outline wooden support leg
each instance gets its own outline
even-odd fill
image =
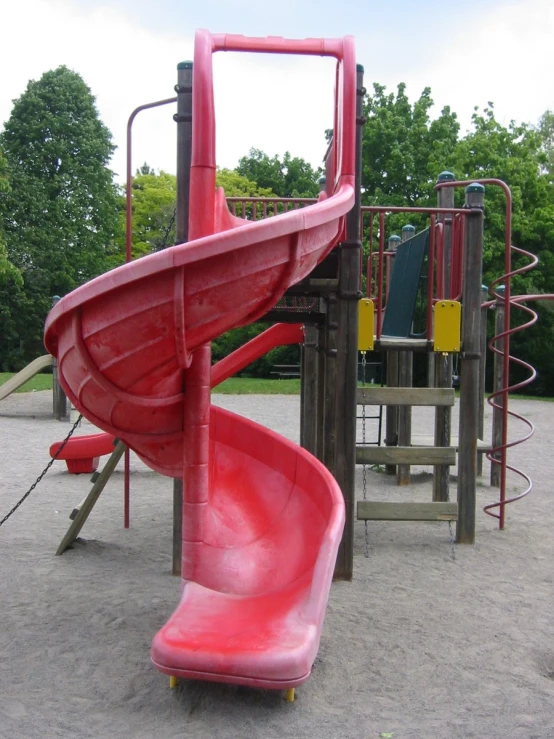
[[[411,429],[412,411],[411,406],[401,406],[398,412],[398,446],[411,446]],[[399,353],[399,386],[404,387],[411,387],[413,379],[413,352],[403,351]],[[400,486],[406,486],[410,484],[410,465],[399,464],[396,471],[397,483]]]
[[[398,446],[398,406],[386,406],[386,421],[385,444],[388,446]],[[386,358],[386,383],[387,387],[398,387],[399,382],[398,371],[398,352],[388,351]],[[389,464],[385,466],[386,474],[396,474],[396,465]]]
[[[56,556],[63,554],[68,547],[74,542],[86,521],[105,486],[116,467],[125,450],[125,446],[123,442],[119,441],[102,471],[95,482],[89,494],[85,500],[80,506],[79,510],[62,540],[56,552]]]

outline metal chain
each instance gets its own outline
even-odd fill
[[[366,443],[366,406],[364,402],[362,406],[362,445],[365,449]],[[364,502],[367,498],[367,466],[364,461],[362,468],[362,476],[363,498]],[[364,529],[365,543],[364,554],[366,558],[369,558],[369,534],[368,521],[364,520]],[[366,384],[366,371],[367,367],[366,356],[366,352],[362,352],[362,383],[364,387]]]
[[[4,524],[22,504],[41,481],[56,460],[63,449],[81,422],[82,415],[80,415],[67,436],[63,441],[55,454],[42,472],[28,490],[9,512],[0,522],[0,527]]]

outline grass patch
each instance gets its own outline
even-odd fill
[[[52,390],[53,377],[51,373],[44,373],[42,374],[37,374],[14,392],[18,393],[23,392],[28,392],[46,390]],[[0,386],[5,382],[12,378],[17,373],[10,373],[4,372],[0,374]]]
[[[220,385],[212,390],[213,394],[232,394],[234,395],[265,394],[299,395],[300,391],[300,379],[273,379],[251,378],[232,377],[225,381]]]
[[[227,380],[213,390],[214,393],[221,394],[245,395],[252,394],[271,394],[298,395],[300,391],[300,379],[269,379],[233,377]],[[28,392],[52,389],[52,374],[37,374],[15,392]],[[13,377],[15,373],[0,373],[0,385]]]

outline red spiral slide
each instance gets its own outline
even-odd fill
[[[199,31],[196,35],[193,86],[193,129],[189,242],[126,264],[73,291],[53,308],[46,323],[45,345],[57,357],[61,382],[72,403],[97,426],[121,439],[152,468],[165,475],[183,477],[183,522],[182,597],[173,615],[153,640],[152,659],[157,668],[168,675],[273,688],[292,688],[307,679],[317,653],[336,555],[344,523],[343,497],[331,474],[305,450],[255,423],[210,405],[210,341],[226,330],[255,320],[276,304],[288,287],[307,275],[344,235],[344,217],[354,204],[356,66],[353,39],[291,41],[279,38],[251,39]],[[328,158],[327,190],[314,205],[254,223],[230,215],[223,192],[215,188],[215,129],[212,78],[212,54],[217,51],[244,51],[331,56],[337,58],[334,139]]]
[[[210,382],[212,389],[274,348],[285,345],[303,343],[303,332],[301,324],[288,324],[280,323],[272,326],[212,366]],[[98,468],[99,457],[113,452],[116,442],[115,435],[103,433],[69,438],[66,442],[59,441],[52,444],[49,451],[51,457],[66,461],[69,472],[76,474],[93,472]]]

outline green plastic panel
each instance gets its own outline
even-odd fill
[[[422,280],[422,272],[425,258],[429,248],[429,229],[426,229],[398,246],[394,261],[382,331],[383,336],[406,338],[413,336],[412,329],[414,321],[414,314]],[[421,297],[424,298],[423,289]]]

